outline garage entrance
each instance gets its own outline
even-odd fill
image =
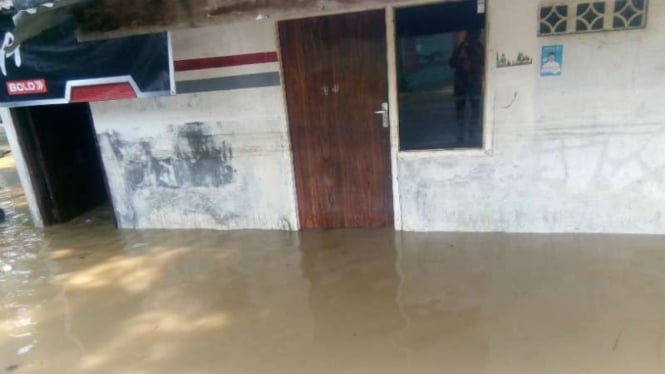
[[[66,222],[102,205],[110,203],[106,182],[89,105],[85,103],[41,106],[11,109],[17,136],[30,176],[37,203],[43,222],[47,226]]]

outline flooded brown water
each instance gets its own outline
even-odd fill
[[[609,236],[395,233],[389,230],[356,230],[300,232],[114,231],[109,214],[101,209],[69,224],[45,230],[32,229],[18,188],[0,189],[0,201],[10,213],[10,221],[0,228],[0,373],[560,373],[665,373],[665,237]]]

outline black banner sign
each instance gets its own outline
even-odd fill
[[[18,45],[14,45],[13,24],[11,18],[3,17],[0,21],[0,28],[4,35],[0,52],[0,106],[9,107],[120,99],[127,98],[162,96],[174,94],[175,90],[170,40],[168,33],[151,34],[96,41],[78,42],[74,34],[75,30],[73,23],[62,24]]]

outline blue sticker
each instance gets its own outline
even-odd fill
[[[563,45],[552,45],[550,46],[543,46],[542,49],[540,75],[544,77],[549,76],[562,76],[563,60]]]

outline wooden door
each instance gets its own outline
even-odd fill
[[[375,113],[387,99],[386,35],[384,10],[286,21],[279,23],[279,30],[285,89],[294,162],[301,228],[386,227],[393,225],[392,184],[390,150],[390,129],[382,127],[382,116]]]

